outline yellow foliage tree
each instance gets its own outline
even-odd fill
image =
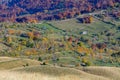
[[[43,37],[42,40],[43,42],[47,42],[49,40],[47,38]]]
[[[29,56],[31,53],[30,51],[25,51],[25,53],[24,51],[25,55]]]
[[[23,47],[19,44],[17,48],[16,47],[17,51],[20,51],[22,48]]]
[[[89,17],[90,23],[93,22],[93,16],[91,16]]]
[[[8,30],[8,34],[10,34],[10,35],[15,33],[15,30]]]
[[[12,42],[12,39],[9,35],[7,38],[7,42],[10,43]]]
[[[26,45],[27,43],[27,41],[25,40],[21,42],[22,45]]]
[[[34,36],[33,32],[28,32],[27,34],[32,41],[34,37]]]

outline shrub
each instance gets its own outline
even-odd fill
[[[34,47],[34,43],[33,43],[29,41],[28,41],[26,45],[26,47],[34,48],[32,47]]]
[[[120,57],[120,52],[115,52],[117,53],[112,53],[111,56],[114,57]]]
[[[23,64],[23,67],[29,66],[29,64],[27,62],[24,66]]]
[[[91,64],[91,62],[84,58],[82,60],[81,66],[90,66]]]
[[[38,61],[42,61],[42,58],[40,57],[39,56]]]
[[[42,65],[47,65],[46,62],[43,62]]]
[[[29,66],[28,62],[27,64],[26,62],[26,66]]]

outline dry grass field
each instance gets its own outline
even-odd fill
[[[5,57],[0,57],[0,70],[7,70],[16,68],[20,67],[24,67],[24,65],[29,64],[29,66],[35,65],[39,65],[41,63],[38,61],[26,59],[15,58]]]
[[[11,72],[0,72],[1,74],[0,75],[1,79],[0,80],[109,80],[109,79],[102,77],[92,75],[84,74],[83,74],[79,76],[80,75],[73,75],[75,74],[71,75],[68,75],[70,74],[63,76],[52,76],[38,73],[27,73],[23,72],[25,73]]]
[[[49,65],[39,65],[39,62],[37,61],[26,59],[18,59],[4,57],[0,57],[0,61],[2,60],[3,62],[0,62],[0,70],[1,68],[0,73],[0,80],[120,80],[120,75],[119,77],[120,71],[120,69],[119,68],[111,67],[87,67],[83,68],[81,67],[73,68],[61,67]],[[28,63],[28,61],[30,65],[25,67],[21,66],[22,65],[26,63]],[[7,61],[4,61],[1,59],[7,59]],[[8,66],[5,66],[6,65]]]

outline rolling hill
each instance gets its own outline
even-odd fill
[[[9,62],[14,63],[12,64],[9,63],[9,65],[8,64],[8,61],[4,61],[4,64],[6,64],[8,66],[12,66],[13,66],[13,67],[8,69],[7,67],[3,66],[0,66],[0,75],[0,80],[30,80],[28,79],[33,80],[62,80],[60,79],[65,80],[118,80],[120,79],[119,74],[120,74],[120,70],[119,68],[111,67],[93,67],[95,66],[87,67],[75,67],[77,68],[62,67],[54,66],[50,65],[52,66],[44,65],[36,65],[34,64],[38,61],[32,61],[28,59],[29,60],[23,59],[21,59],[23,63],[24,62],[30,62],[28,63],[32,62],[32,63],[34,62],[35,63],[25,67],[23,67],[22,64],[17,63],[13,60],[16,59],[17,62],[20,62],[20,59],[14,58],[4,57],[0,57],[0,60],[7,58],[9,61]],[[14,67],[14,65],[20,65],[15,67]],[[3,63],[3,62],[0,62],[0,65]],[[3,68],[1,71],[1,67],[2,68],[4,67],[4,71]]]

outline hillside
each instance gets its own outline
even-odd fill
[[[94,12],[94,11],[103,9],[114,8],[118,8],[119,6],[120,1],[118,0],[98,0],[100,1],[96,0],[73,0],[75,1],[69,0],[43,0],[45,1],[37,0],[8,0],[10,1],[6,1],[1,4],[0,5],[0,19],[1,23],[3,21],[20,22],[29,22],[27,21],[31,22],[31,20],[41,21],[42,20],[58,20],[62,19],[71,18],[84,13]]]
[[[1,39],[0,40],[0,56],[6,56],[23,58],[27,58],[36,60],[40,61],[54,65],[55,64],[59,66],[73,66],[71,67],[78,66],[108,66],[119,67],[120,65],[120,60],[119,56],[120,50],[120,42],[119,37],[120,39],[119,23],[118,25],[119,21],[114,20],[114,24],[110,21],[111,22],[106,22],[95,17],[94,15],[93,20],[91,23],[87,24],[80,23],[78,19],[76,18],[58,21],[43,22],[35,24],[29,23],[21,23],[23,24],[17,23],[1,23],[0,34]]]
[[[120,71],[120,0],[0,0],[0,80],[120,80],[120,75],[119,77]]]

